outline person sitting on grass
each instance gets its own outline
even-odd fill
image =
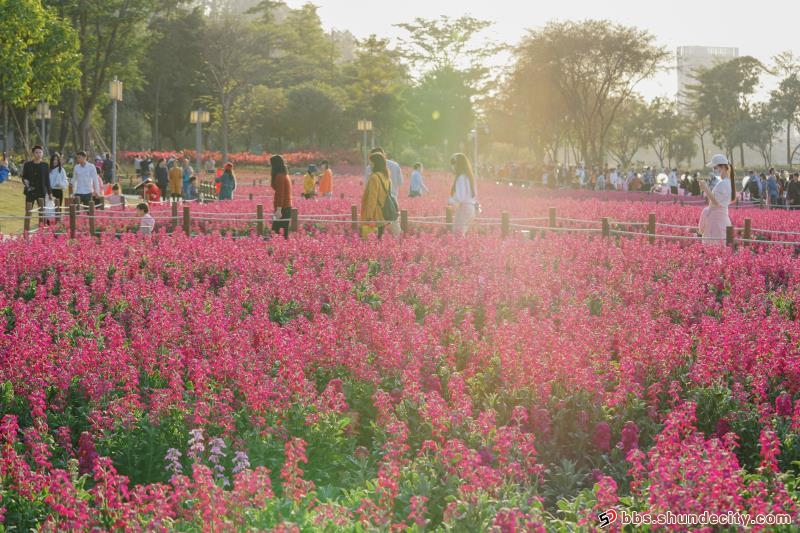
[[[152,180],[148,179],[145,185],[145,200],[150,203],[159,203],[161,200],[161,192],[158,187]]]
[[[143,235],[150,235],[153,233],[155,226],[155,219],[149,213],[149,207],[147,203],[142,202],[137,205],[137,214],[140,218],[139,233]]]

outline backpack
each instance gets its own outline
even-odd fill
[[[399,210],[398,205],[396,200],[390,193],[390,189],[383,187],[386,192],[386,196],[383,205],[382,210],[383,220],[391,222],[397,220]]]
[[[748,182],[747,186],[748,190],[752,197],[757,198],[760,196],[759,188],[757,182],[755,177],[755,179],[751,177],[751,178]]]

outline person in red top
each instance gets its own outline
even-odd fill
[[[157,185],[148,179],[148,183],[145,184],[145,199],[150,203],[156,203],[160,202],[161,198],[161,192]]]
[[[270,158],[271,176],[271,186],[274,191],[274,211],[272,227],[272,232],[279,233],[283,228],[285,238],[288,239],[289,227],[289,220],[291,215],[292,201],[292,188],[285,162],[282,156],[275,155]]]
[[[332,186],[333,174],[331,169],[327,160],[323,160],[321,163],[321,167],[323,168],[323,174],[320,179],[319,186],[319,192],[322,197],[332,197]]]

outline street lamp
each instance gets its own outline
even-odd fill
[[[46,101],[42,100],[37,104],[37,117],[41,122],[41,138],[45,154],[47,152],[47,147],[46,120],[50,120],[52,116],[51,111],[49,105]]]
[[[365,180],[365,184],[369,177],[367,167],[368,169],[368,157],[367,140],[368,132],[373,131],[373,125],[371,121],[363,119],[358,121],[357,126],[358,131],[363,132],[363,150],[364,162]]]
[[[206,124],[210,122],[210,113],[199,108],[198,110],[190,112],[190,123],[195,124],[196,128],[196,174],[199,175],[202,161],[201,162],[202,144],[202,124]]]
[[[117,166],[117,104],[123,100],[123,83],[115,77],[109,84],[109,95],[113,103],[112,137],[112,182],[117,184],[117,174],[116,170]]]
[[[472,130],[471,130],[470,134],[472,138],[473,142],[473,172],[477,177],[478,169],[478,133],[477,128]]]

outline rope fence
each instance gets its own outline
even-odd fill
[[[256,205],[255,217],[244,213],[224,213],[204,211],[192,212],[190,205],[183,205],[180,211],[178,203],[171,203],[171,211],[154,211],[151,216],[173,233],[181,231],[188,235],[212,231],[229,232],[234,237],[253,233],[264,237],[272,230],[266,225],[275,222],[288,223],[288,234],[298,232],[302,224],[338,227],[350,226],[350,231],[359,234],[363,225],[375,223],[359,220],[358,206],[352,205],[350,213],[298,215],[298,209],[292,208],[290,218],[273,219],[270,211],[265,217],[263,205]],[[547,217],[526,217],[512,220],[508,212],[503,212],[500,218],[478,217],[472,221],[471,226],[492,230],[499,227],[502,238],[510,236],[512,232],[525,233],[531,238],[549,233],[599,234],[605,237],[647,237],[652,244],[658,239],[700,243],[703,239],[695,234],[658,233],[659,228],[691,232],[697,231],[695,226],[656,222],[656,213],[649,213],[647,221],[614,220],[607,216],[599,220],[559,217],[555,207],[551,207]],[[95,210],[95,205],[83,206],[69,201],[64,212],[59,211],[56,217],[42,209],[31,209],[26,216],[0,216],[0,219],[25,221],[24,237],[40,233],[41,227],[31,228],[30,222],[35,212],[41,219],[56,220],[67,219],[66,231],[53,231],[54,234],[75,238],[79,230],[88,230],[90,235],[99,236],[98,222],[123,223],[130,229],[130,224],[139,222],[134,210]],[[747,245],[783,245],[800,247],[800,242],[753,238],[753,234],[800,236],[800,232],[752,228],[751,218],[745,218],[743,228],[727,227],[726,246]],[[450,231],[454,225],[454,209],[448,206],[444,215],[431,215],[410,217],[406,209],[400,212],[399,223],[402,233],[409,233],[412,228],[440,228]],[[120,232],[126,228],[104,228]],[[237,227],[224,226],[227,224],[241,225]]]

